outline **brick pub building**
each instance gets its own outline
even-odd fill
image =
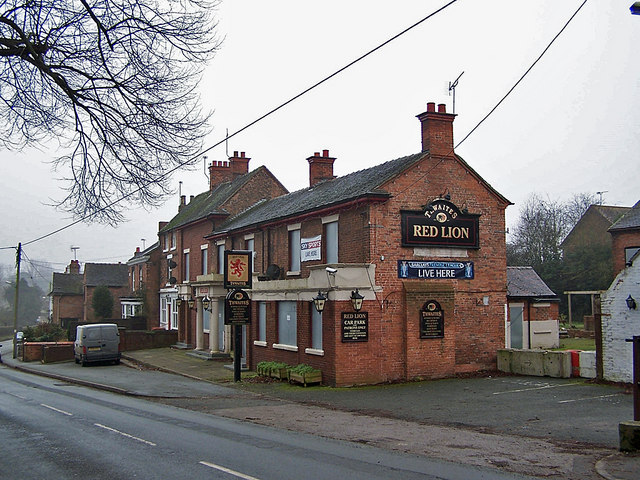
[[[453,114],[446,113],[445,106],[430,103],[420,116],[422,151],[338,178],[333,175],[334,158],[325,150],[308,157],[310,186],[300,191],[265,197],[251,206],[217,218],[200,214],[209,219],[206,243],[196,249],[209,252],[209,267],[185,282],[178,278],[175,291],[187,320],[181,338],[213,353],[229,349],[229,330],[223,327],[222,263],[224,250],[249,250],[253,252],[252,321],[247,327],[243,355],[250,368],[263,360],[280,360],[292,365],[304,363],[322,370],[324,383],[337,386],[440,377],[495,368],[497,350],[505,345],[506,286],[505,209],[510,203],[453,151]],[[175,218],[160,231],[162,237],[181,225]],[[328,298],[321,314],[314,309],[313,298]],[[350,298],[363,296],[362,308],[356,313]],[[178,239],[175,252],[192,252],[194,247],[181,249]],[[194,308],[186,310],[184,300],[194,299]]]

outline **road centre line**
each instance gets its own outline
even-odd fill
[[[546,385],[538,387],[527,388],[497,392],[493,392],[493,395],[497,395],[509,393],[517,393],[529,391],[540,390],[552,388],[557,388],[562,387],[579,385],[579,383],[566,383],[568,384],[554,385]]]
[[[599,399],[617,396],[621,394],[617,393],[616,394],[612,394],[596,396],[592,397],[583,398],[558,401],[558,403],[567,403],[581,401],[586,400]]]
[[[46,404],[41,403],[40,405],[46,408],[65,415],[69,416],[73,416],[73,414],[48,405]]]
[[[156,444],[152,442],[143,439],[126,433],[118,430],[98,423],[94,423],[94,426],[105,429],[106,430],[119,434],[123,436],[146,444],[152,446],[156,446]]]
[[[200,461],[199,463],[206,466],[232,475],[245,480],[261,480],[255,477],[238,472],[219,465],[204,461]]]

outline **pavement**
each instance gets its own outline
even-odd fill
[[[121,366],[99,365],[83,368],[72,361],[48,364],[11,359],[11,347],[6,341],[1,353],[4,365],[32,373],[120,394],[140,396],[150,400],[245,421],[452,461],[521,474],[525,478],[636,480],[640,477],[640,454],[625,454],[617,450],[613,430],[617,431],[617,421],[599,417],[594,419],[584,405],[595,402],[594,410],[614,409],[617,415],[624,415],[632,401],[618,389],[573,382],[563,379],[540,379],[536,377],[477,378],[353,388],[301,387],[261,379],[249,371],[242,372],[242,382],[234,383],[231,361],[208,361],[188,355],[186,351],[166,348],[125,352]],[[556,418],[545,424],[543,412],[531,412],[537,395],[556,395],[566,391],[580,392],[576,399],[559,402],[580,401],[579,418],[587,417],[586,428],[598,428],[602,423],[609,432],[591,442],[577,436],[580,428],[571,429]],[[531,407],[520,418],[515,408],[505,416],[505,404],[480,405],[503,397],[514,406],[524,397]],[[525,396],[515,401],[510,392],[522,391]]]

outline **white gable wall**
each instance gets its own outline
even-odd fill
[[[602,309],[603,360],[604,380],[631,383],[633,378],[632,369],[632,343],[624,341],[635,336],[640,336],[640,256],[636,254],[633,264],[624,268],[616,277],[607,291],[602,297],[601,305]],[[634,311],[627,308],[626,299],[630,294],[639,305]]]

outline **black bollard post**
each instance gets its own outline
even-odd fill
[[[234,382],[238,382],[241,381],[241,372],[242,350],[242,324],[237,323],[233,325],[234,331]]]

